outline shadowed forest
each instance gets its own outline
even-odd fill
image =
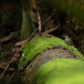
[[[83,84],[84,82],[83,77],[84,79],[84,75],[83,71],[84,67],[84,0],[0,0],[0,84],[51,84]]]

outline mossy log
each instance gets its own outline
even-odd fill
[[[83,71],[84,65],[84,61],[83,63],[84,58],[80,52],[75,48],[73,46],[69,46],[61,39],[53,36],[45,35],[47,36],[43,36],[39,38],[33,40],[29,42],[23,47],[22,52],[23,53],[20,59],[20,63],[18,67],[19,71],[22,73],[26,73],[25,75],[21,77],[21,81],[26,83],[27,84],[57,84],[55,83],[60,84],[72,84],[76,83],[80,84],[84,83],[83,79],[84,75]],[[24,70],[26,66],[26,71],[24,71]]]

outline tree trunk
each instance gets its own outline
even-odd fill
[[[26,0],[21,0],[22,4],[22,21],[21,34],[21,38],[24,39],[28,38],[33,31],[33,24],[29,14],[29,10],[28,5]]]

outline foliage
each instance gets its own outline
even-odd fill
[[[60,45],[67,48],[69,50],[70,50],[81,59],[84,59],[82,55],[77,49],[72,46],[68,46],[63,40],[57,37],[51,36],[53,37],[47,37],[47,35],[45,36],[43,36],[39,38],[37,38],[31,41],[24,45],[23,49],[22,50],[22,55],[20,59],[19,70],[22,69],[25,63],[33,60],[38,54],[42,53],[45,49],[50,48],[52,48],[53,45],[59,46]]]

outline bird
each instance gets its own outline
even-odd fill
[[[66,35],[62,37],[65,37],[65,42],[68,46],[72,46],[72,44],[75,48],[75,46],[71,40],[68,35]]]

